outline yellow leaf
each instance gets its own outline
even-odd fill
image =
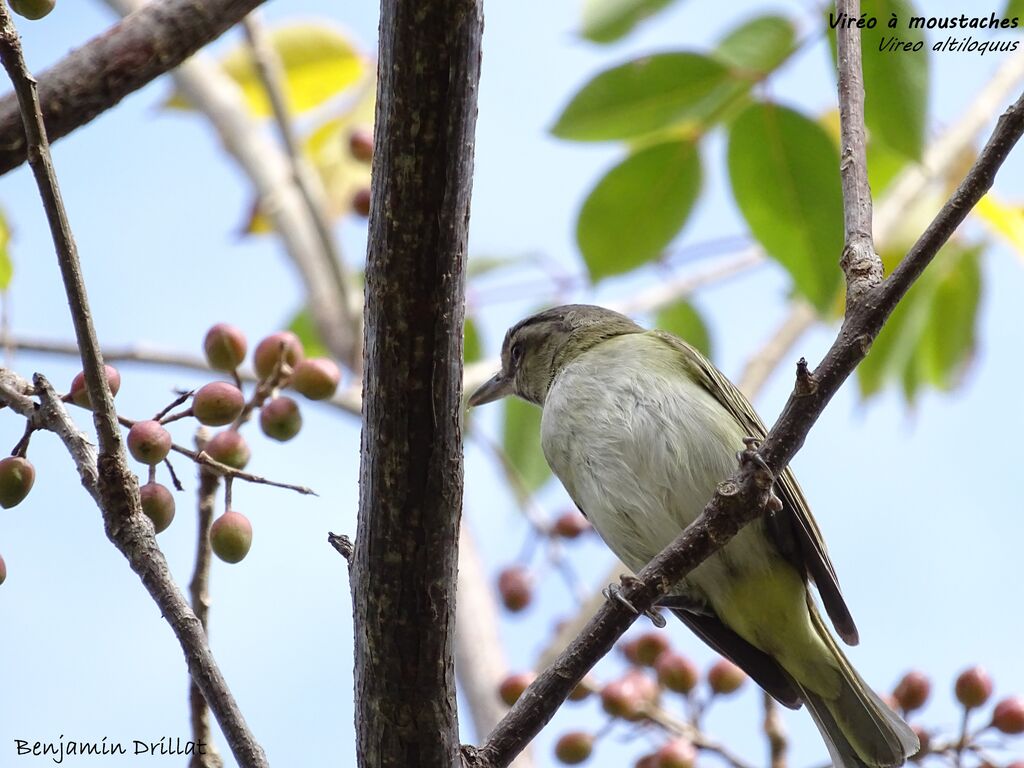
[[[0,291],[6,291],[9,286],[13,273],[13,266],[10,254],[9,248],[11,236],[11,231],[6,218],[6,214],[0,209]]]
[[[319,106],[361,80],[368,70],[367,58],[359,51],[347,35],[335,27],[324,23],[303,23],[279,27],[270,32],[269,37],[284,70],[286,103],[290,114],[298,114]],[[251,115],[262,118],[270,116],[272,111],[248,44],[244,43],[232,49],[223,56],[220,62],[224,70],[240,87]],[[187,109],[191,107],[177,91],[165,103],[166,107]]]
[[[974,209],[974,213],[979,217],[989,230],[1007,240],[1021,258],[1024,258],[1024,206],[1006,204],[996,199],[990,192],[982,198]]]

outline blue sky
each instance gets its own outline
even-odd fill
[[[850,656],[869,682],[886,689],[910,666],[934,674],[936,692],[925,721],[952,727],[959,717],[948,693],[956,672],[979,661],[993,673],[999,694],[1024,693],[1020,646],[1024,625],[1019,603],[1021,503],[1015,489],[1017,438],[1024,426],[1019,400],[1023,271],[1020,256],[999,245],[986,255],[979,352],[960,391],[926,395],[911,413],[895,393],[862,405],[851,386],[842,391],[816,426],[794,465],[821,524],[863,640]],[[158,109],[170,86],[162,79],[55,146],[55,162],[83,260],[99,336],[107,344],[138,342],[198,352],[207,326],[225,319],[246,329],[252,343],[281,324],[301,302],[300,285],[272,239],[237,238],[250,191],[200,117]],[[37,486],[23,505],[0,513],[0,547],[10,574],[0,591],[0,690],[0,767],[38,764],[13,755],[13,740],[187,738],[186,681],[180,650],[144,590],[103,534],[101,520],[56,438],[40,433],[31,442]],[[283,448],[253,436],[253,471],[317,488],[318,499],[254,487],[235,487],[235,506],[253,519],[256,542],[241,566],[213,565],[211,643],[250,724],[275,765],[352,764],[351,629],[348,583],[340,557],[324,543],[326,531],[354,532],[359,424],[326,408],[307,407],[303,434]],[[573,241],[574,217],[583,195],[619,153],[615,148],[557,142],[545,132],[573,91],[597,70],[645,51],[705,46],[752,8],[805,13],[806,2],[734,2],[735,14],[705,0],[682,3],[619,45],[602,49],[577,38],[578,5],[533,1],[488,4],[470,250],[474,255],[541,252],[568,271],[581,269]],[[40,205],[27,168],[0,177],[0,201],[15,229],[15,276],[6,305],[14,332],[70,340],[71,327]],[[733,376],[784,315],[787,283],[780,271],[767,266],[701,293],[696,302],[710,320],[720,368]],[[509,497],[492,490],[500,481],[488,458],[468,447],[466,513],[493,572],[516,558],[528,531]],[[110,24],[111,16],[101,3],[61,1],[55,14],[43,22],[21,24],[30,66],[39,71]],[[946,54],[933,56],[931,134],[954,121],[1001,58]],[[816,114],[834,105],[827,54],[819,44],[797,56],[771,85],[772,95]],[[553,577],[533,613],[502,621],[512,666],[528,667],[549,636],[553,619],[571,611],[571,599]],[[169,401],[172,388],[198,386],[208,379],[197,374],[124,365],[119,407],[129,416],[150,415]],[[371,50],[376,36],[376,4],[297,0],[267,5],[268,19],[331,18]],[[743,232],[722,177],[723,152],[713,141],[707,164],[710,188],[681,244]],[[762,759],[758,698],[749,691],[711,715],[708,727],[752,760]],[[188,584],[194,537],[187,494],[178,497],[179,519],[159,538],[180,584]],[[538,301],[511,288],[481,315],[489,350],[494,353],[505,327]],[[825,753],[805,714],[787,715],[795,766],[819,765]],[[64,388],[79,367],[67,359],[17,354],[12,366],[26,377],[38,369]],[[537,739],[540,764],[548,764],[551,739],[569,725],[593,728],[603,721],[593,708],[575,707]],[[579,577],[596,586],[612,561],[596,541],[575,546]],[[788,364],[762,393],[757,407],[771,423],[791,387]],[[1004,199],[1024,200],[1020,149],[996,181]],[[805,336],[791,356],[819,360],[835,333],[824,327]],[[359,262],[365,249],[365,226],[348,221],[338,228],[348,259]],[[594,764],[621,765],[637,748],[612,736]],[[712,657],[681,627],[670,627],[675,646],[704,663]],[[575,298],[614,301],[636,286],[626,279]],[[0,421],[0,445],[14,446],[23,426],[7,412]],[[554,512],[569,503],[560,488],[550,487],[541,499]],[[928,14],[960,14],[963,4],[927,2]],[[497,435],[496,412],[479,416],[484,429]],[[180,764],[180,758],[147,758],[146,765]],[[188,467],[178,462],[188,490],[195,487]]]

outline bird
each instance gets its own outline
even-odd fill
[[[541,407],[541,448],[550,468],[609,549],[636,574],[697,518],[720,482],[732,475],[745,438],[764,439],[767,430],[746,397],[696,349],[672,333],[644,328],[623,314],[596,305],[572,304],[545,309],[511,326],[502,342],[500,370],[469,397],[471,408],[512,395]],[[857,627],[843,597],[821,533],[792,471],[788,468],[779,474],[774,488],[783,506],[755,520],[679,582],[661,602],[713,650],[735,663],[782,705],[796,710],[805,704],[837,768],[893,768],[920,750],[918,738],[910,727],[870,688],[848,660],[820,614],[809,587],[812,582],[837,634],[850,646],[860,642]]]

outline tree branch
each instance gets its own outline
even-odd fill
[[[102,512],[107,535],[128,560],[176,633],[186,656],[191,673],[213,709],[239,763],[246,766],[266,766],[265,756],[251,735],[210,653],[202,628],[173,581],[155,539],[152,526],[141,510],[137,480],[129,469],[112,398],[91,317],[76,246],[64,208],[51,159],[35,81],[26,67],[17,33],[6,5],[0,2],[0,58],[14,86],[23,119],[27,155],[35,177],[51,231],[81,355],[86,386],[93,406],[93,420],[98,436],[99,454],[95,461],[96,471],[95,497]],[[46,380],[37,374],[35,386],[42,400],[41,413],[48,413],[51,421],[67,420],[67,416]],[[81,453],[80,433],[63,425],[64,435],[74,438]]]
[[[466,255],[483,16],[480,0],[382,0],[371,214],[366,274],[364,395],[358,528],[350,576],[354,614],[357,755],[359,766],[402,765],[454,766],[459,750],[453,657],[458,530],[462,499],[462,350]]]
[[[869,350],[870,345],[901,298],[976,203],[991,187],[995,174],[1024,132],[1024,95],[1000,117],[993,134],[963,182],[891,276],[876,287],[864,290],[849,310],[838,337],[814,372],[806,372],[755,456],[745,454],[739,471],[722,485],[698,519],[624,587],[621,595],[641,613],[651,607],[656,599],[730,539],[743,526],[760,515],[770,502],[770,481],[793,459],[821,412]],[[579,636],[527,690],[481,748],[463,747],[467,764],[476,767],[501,768],[535,736],[585,674],[612,647],[619,636],[634,622],[637,616],[616,602],[606,602]]]
[[[72,53],[39,76],[39,97],[48,137],[52,141],[62,138],[118,103],[125,97],[176,66],[238,22],[265,0],[156,0]],[[8,95],[0,101],[0,175],[26,161],[26,145],[16,96]]]

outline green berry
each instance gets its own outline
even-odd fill
[[[131,427],[128,433],[127,442],[129,451],[136,460],[151,466],[157,465],[164,460],[171,450],[172,439],[170,434],[159,422],[152,420],[138,422]]]
[[[33,486],[35,477],[35,471],[33,465],[26,458],[18,456],[9,456],[0,461],[0,506],[6,509],[14,507],[24,500]]]
[[[209,426],[222,426],[232,423],[241,414],[245,404],[245,399],[241,391],[234,385],[227,382],[211,382],[198,390],[193,397],[192,407],[193,415],[203,424]]]
[[[265,403],[261,409],[260,418],[260,426],[265,435],[275,440],[283,442],[290,440],[298,434],[302,425],[302,417],[297,404],[292,398],[282,396]]]
[[[218,323],[210,328],[204,339],[204,349],[209,365],[215,369],[230,372],[235,370],[244,360],[247,350],[247,342],[245,336],[241,330],[234,326],[226,323]]]
[[[152,521],[156,533],[160,533],[168,528],[175,516],[175,502],[172,494],[163,484],[151,482],[140,487],[140,498],[142,510]]]
[[[211,547],[214,553],[222,560],[229,563],[237,563],[244,559],[250,549],[252,541],[252,529],[251,524],[245,516],[233,510],[228,510],[212,524],[210,534]]]

